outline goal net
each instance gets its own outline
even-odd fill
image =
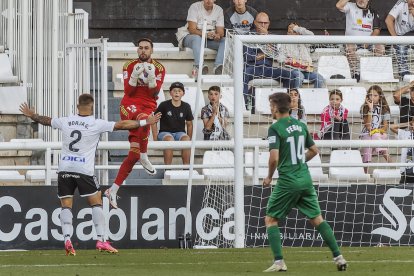
[[[232,116],[234,147],[216,150],[221,151],[231,151],[234,155],[232,179],[225,175],[209,182],[202,204],[203,208],[214,208],[219,215],[203,221],[203,233],[214,233],[198,243],[224,247],[259,247],[268,245],[264,220],[267,202],[273,188],[263,188],[261,184],[267,173],[268,152],[267,131],[273,121],[270,111],[268,96],[276,92],[289,93],[292,98],[291,115],[306,123],[320,150],[320,154],[308,163],[313,181],[317,191],[323,216],[332,227],[340,246],[414,245],[414,224],[413,215],[413,180],[400,184],[401,172],[412,174],[413,141],[414,135],[409,125],[411,108],[409,85],[414,77],[407,73],[412,72],[413,39],[408,37],[392,37],[287,36],[257,35],[236,36],[229,32],[227,36],[223,76],[230,76],[235,82],[231,86],[221,79],[222,99],[234,95],[234,100],[225,102],[234,112]],[[322,238],[299,211],[294,208],[285,220],[280,221],[283,246],[323,246]],[[278,177],[277,171],[273,177],[275,185]]]

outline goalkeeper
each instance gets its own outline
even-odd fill
[[[158,94],[161,89],[165,74],[164,66],[150,57],[153,52],[153,42],[147,38],[139,39],[137,49],[138,59],[132,60],[126,63],[123,68],[124,90],[124,95],[120,105],[120,116],[122,120],[140,120],[141,127],[135,130],[130,130],[128,139],[130,143],[130,149],[128,155],[122,163],[114,183],[111,188],[105,191],[105,195],[109,198],[110,203],[113,208],[117,208],[117,192],[120,186],[128,176],[136,162],[139,161],[145,170],[151,175],[156,174],[156,170],[148,159],[147,152],[148,138],[150,131],[150,125],[145,124],[147,117],[154,112],[157,107]]]
[[[279,174],[279,178],[275,187],[268,201],[265,220],[270,247],[274,256],[274,263],[265,272],[286,271],[287,267],[283,259],[280,232],[278,224],[280,220],[286,217],[292,208],[298,208],[302,213],[308,217],[310,222],[318,231],[332,252],[334,258],[334,262],[340,271],[346,270],[347,263],[341,254],[338,245],[331,227],[322,217],[316,192],[313,185],[308,168],[305,162],[311,159],[318,154],[318,150],[311,137],[305,124],[289,116],[289,112],[291,99],[287,93],[275,93],[269,96],[270,106],[273,117],[277,122],[271,125],[268,132],[269,149],[270,151],[268,175],[263,181],[263,186],[269,186],[272,181],[272,177],[277,167]],[[305,148],[309,149],[305,154]]]

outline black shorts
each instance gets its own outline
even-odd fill
[[[76,188],[78,188],[80,196],[84,197],[93,195],[100,191],[100,187],[98,182],[96,176],[91,176],[77,173],[69,172],[58,172],[58,198],[73,197]]]

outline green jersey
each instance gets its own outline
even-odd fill
[[[305,149],[314,145],[314,142],[308,131],[307,126],[298,120],[291,117],[285,117],[280,119],[269,127],[268,134],[269,150],[278,149],[279,153],[278,171],[279,177],[277,184],[280,189],[299,190],[306,189],[313,185],[305,158]]]

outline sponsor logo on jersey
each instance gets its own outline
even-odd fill
[[[86,162],[85,157],[68,156],[63,156],[62,159],[63,161],[78,162],[84,163]]]
[[[128,73],[129,72],[125,71],[123,73],[123,79],[128,79]]]
[[[276,143],[276,136],[269,136],[268,138],[268,142],[271,143]]]

